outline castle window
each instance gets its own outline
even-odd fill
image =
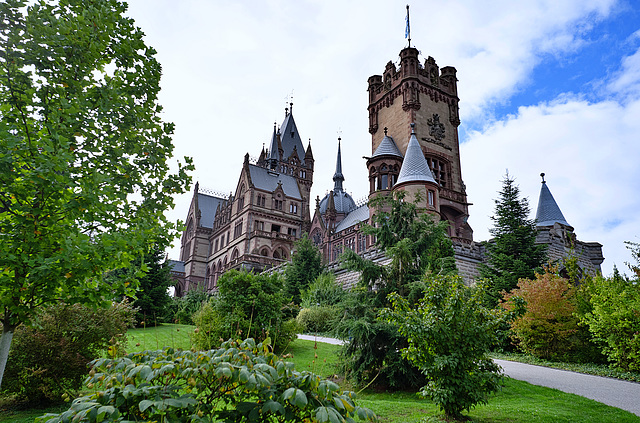
[[[217,252],[218,250],[218,239],[216,239],[214,245],[214,252]]]
[[[209,242],[208,255],[211,255],[213,248],[213,242]]]
[[[435,195],[434,191],[430,190],[428,192],[428,204],[433,207],[435,204],[435,199],[434,201]]]
[[[345,241],[345,247],[350,250],[355,251],[355,237],[351,237]]]
[[[241,220],[235,225],[234,232],[234,239],[238,238],[242,233],[242,220]]]
[[[296,229],[294,228],[288,228],[288,235],[295,237],[297,233]]]
[[[274,200],[274,208],[277,210],[282,210],[283,208],[283,201],[281,200]]]
[[[281,229],[280,225],[272,224],[271,227],[271,232],[274,232],[279,233],[280,231],[280,227]]]
[[[237,211],[239,214],[244,207],[244,194],[241,194],[241,195],[238,200],[238,209]]]
[[[441,186],[445,188],[449,188],[449,175],[450,177],[449,164],[446,162],[438,159],[432,158],[427,158],[428,163],[430,168],[437,183]]]
[[[337,260],[338,258],[342,253],[342,245],[334,245],[333,248],[332,260]]]
[[[366,250],[366,235],[362,234],[358,234],[358,252],[362,252]]]
[[[254,230],[259,231],[264,231],[264,222],[262,221],[255,221],[254,224]]]
[[[299,174],[300,178],[306,178],[306,171],[304,170],[300,170]]]
[[[289,208],[290,213],[297,214],[298,205],[295,203],[291,203]]]
[[[226,243],[226,245],[228,245],[230,241],[230,233],[228,230],[226,240],[227,240]]]
[[[258,193],[256,205],[260,206],[265,207],[266,199],[265,195],[259,194]]]

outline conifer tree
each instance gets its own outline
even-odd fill
[[[486,244],[487,258],[488,264],[481,266],[481,276],[488,279],[485,296],[485,304],[489,306],[496,306],[503,290],[508,292],[516,287],[519,279],[535,279],[535,270],[540,269],[546,259],[546,246],[535,244],[537,231],[535,219],[529,219],[530,208],[527,198],[520,198],[520,191],[513,178],[507,173],[502,182],[502,189],[499,194],[499,198],[495,200],[495,214],[491,217],[495,226],[489,231],[494,238]]]
[[[292,261],[287,266],[285,273],[285,294],[292,299],[295,304],[300,304],[301,300],[301,292],[308,288],[310,283],[315,281],[322,271],[322,258],[319,250],[311,241],[305,233],[302,238],[295,243],[295,251],[292,255]]]

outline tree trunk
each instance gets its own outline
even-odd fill
[[[3,330],[2,335],[0,338],[0,389],[1,387],[5,369],[8,357],[13,336],[16,326],[5,323],[3,326]]]

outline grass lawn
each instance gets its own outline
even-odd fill
[[[478,406],[467,413],[471,423],[561,423],[565,422],[596,423],[618,423],[633,422],[640,423],[640,417],[624,411],[587,399],[548,388],[531,385],[525,382],[507,379],[501,392],[491,398],[488,405]],[[379,417],[381,423],[428,423],[441,422],[442,414],[432,402],[421,399],[414,393],[377,393],[366,391],[358,395],[357,404],[372,409]],[[326,378],[336,373],[335,366],[338,359],[339,346],[296,339],[285,351],[285,360],[295,362],[297,370],[309,370]],[[133,329],[128,332],[128,351],[155,349],[170,346],[176,348],[191,349],[189,334],[194,330],[193,326],[169,324],[154,328]],[[34,418],[48,412],[58,413],[67,409],[68,405],[44,409],[19,410],[8,408],[0,402],[0,423],[20,423],[33,422]]]
[[[151,327],[130,329],[127,333],[127,337],[128,341],[126,349],[127,353],[132,352],[148,350],[157,350],[166,347],[171,347],[186,350],[191,349],[191,345],[190,334],[194,331],[195,326],[176,324],[163,324],[156,327]]]

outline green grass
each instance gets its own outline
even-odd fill
[[[471,423],[581,423],[588,422],[599,423],[640,422],[640,416],[578,396],[512,379],[505,379],[505,386],[501,392],[490,398],[489,403],[475,408],[465,414]],[[427,400],[421,399],[414,393],[374,393],[366,392],[358,396],[357,404],[373,409],[379,417],[381,423],[424,423],[441,422],[443,415],[434,404]]]
[[[336,373],[336,366],[338,359],[338,355],[339,347],[334,345],[306,340],[297,339],[284,352],[285,361],[290,361],[295,363],[295,368],[300,371],[307,370],[319,375],[324,378],[329,378]]]
[[[575,395],[506,378],[503,390],[489,399],[489,404],[476,407],[466,414],[472,423],[591,423],[620,423],[633,422],[640,423],[640,417],[624,411]],[[366,391],[358,395],[357,404],[372,409],[380,418],[380,423],[433,423],[442,421],[442,414],[432,402],[420,398],[414,393],[377,393]],[[338,357],[339,346],[296,339],[285,352],[285,360],[294,362],[297,370],[310,370],[327,379],[336,372],[335,367]],[[155,328],[133,329],[128,332],[129,343],[127,351],[162,348],[164,346],[186,349],[192,348],[189,335],[195,327],[183,325],[164,325]],[[68,408],[68,404],[51,408],[26,410],[12,409],[0,402],[0,423],[20,423],[33,422],[34,418],[48,412],[58,413]]]
[[[163,349],[165,347],[169,347],[186,350],[191,349],[192,346],[190,338],[190,334],[194,332],[195,326],[176,324],[163,324],[159,326],[151,327],[130,329],[127,333],[128,342],[126,349],[127,352],[134,352],[138,351]]]

